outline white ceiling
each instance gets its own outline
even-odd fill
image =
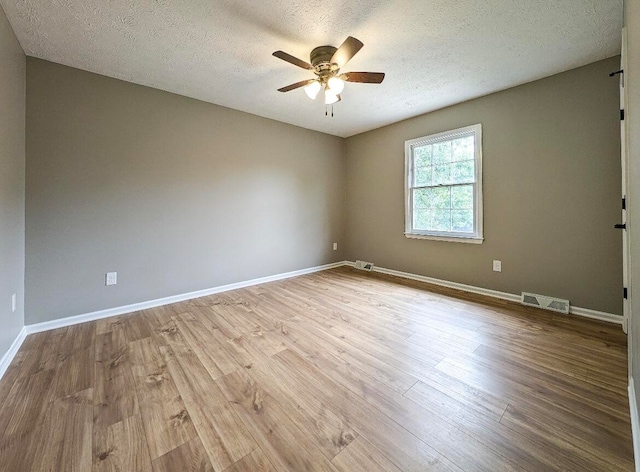
[[[326,133],[346,137],[436,109],[603,59],[619,53],[622,22],[622,0],[365,0],[312,0],[306,1],[256,0],[0,0],[23,48],[28,55],[214,103]],[[282,95],[275,89],[314,76],[310,73],[271,56],[278,48],[309,62],[309,52],[316,46],[326,44],[337,46],[350,34],[366,45],[343,70],[385,72],[386,78],[382,85],[347,84],[333,118],[325,116],[325,108],[320,98],[313,102],[300,89]]]

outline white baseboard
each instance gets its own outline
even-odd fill
[[[471,293],[483,295],[490,297],[517,302],[520,302],[520,296],[517,295],[469,285],[425,276],[418,275],[380,267],[374,266],[373,271],[381,273],[424,282],[436,285],[459,290]]]
[[[424,282],[436,285],[499,299],[515,302],[520,302],[521,298],[520,295],[513,294],[460,283],[394,270],[376,266],[374,264],[373,271],[381,273]],[[570,306],[570,313],[574,315],[607,322],[623,325],[626,319],[622,316],[580,307]],[[344,265],[354,266],[354,262],[349,262]]]
[[[625,324],[625,319],[623,316],[580,307],[570,306],[570,313],[575,315],[592,319],[597,320],[619,324],[622,326]]]
[[[3,377],[22,344],[27,335],[26,327],[23,327],[11,345],[8,350],[0,360],[0,379]]]
[[[93,312],[29,325],[25,326],[26,334],[41,332],[119,315],[179,302],[251,286],[317,272],[345,265],[346,261],[339,262],[263,277],[216,287],[162,298]]]
[[[628,389],[630,409],[630,416],[633,442],[635,466],[636,472],[640,472],[640,426],[635,391],[635,386],[633,377],[629,377],[629,384]]]
[[[253,279],[245,281],[177,295],[88,313],[25,326],[22,335],[22,339],[28,334],[60,328],[151,308],[219,293],[321,271],[342,266],[354,267],[354,262],[348,261],[339,262]],[[381,273],[419,281],[509,301],[520,302],[520,296],[508,293],[410,273],[374,266],[373,271]],[[623,316],[577,307],[571,307],[571,313],[580,316],[623,325]]]

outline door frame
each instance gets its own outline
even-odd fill
[[[628,346],[629,354],[628,358],[629,370],[629,374],[631,374],[632,362],[631,350],[632,342],[632,334],[629,328],[630,324],[630,319],[632,315],[630,302],[632,289],[631,284],[629,240],[630,233],[629,214],[627,210],[629,204],[628,193],[628,173],[629,161],[627,120],[621,116],[620,126],[621,144],[621,171],[622,197],[626,203],[622,208],[622,221],[625,225],[625,229],[622,231],[623,281],[623,287],[627,289],[627,297],[623,299],[623,330],[628,336]],[[621,67],[622,72],[620,75],[620,110],[627,110],[628,96],[626,84],[625,72],[627,69],[627,32],[626,27],[622,28]]]

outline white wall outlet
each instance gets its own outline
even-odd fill
[[[502,270],[501,265],[501,261],[499,260],[493,260],[493,271],[497,272],[501,272]]]
[[[106,275],[105,280],[105,284],[106,286],[115,285],[117,284],[117,272],[107,272]]]
[[[15,312],[17,308],[17,294],[14,293],[11,298],[12,313],[13,312]]]
[[[333,244],[333,249],[335,252],[338,248],[338,244],[339,243],[335,242]]]

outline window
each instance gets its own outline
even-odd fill
[[[405,236],[413,238],[434,239],[450,241],[481,243],[483,239],[482,216],[481,124],[471,126],[411,140],[405,142],[406,196]]]

